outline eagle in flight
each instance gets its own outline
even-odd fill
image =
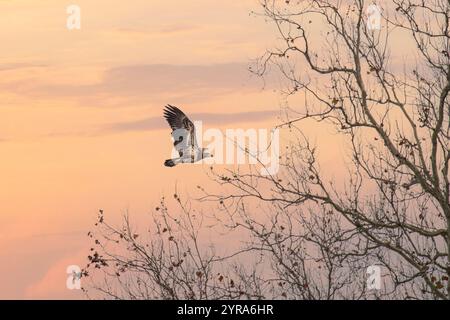
[[[169,124],[172,130],[171,134],[174,141],[174,147],[179,154],[178,158],[169,159],[164,162],[164,165],[168,167],[172,167],[180,163],[193,163],[209,157],[214,157],[206,148],[199,148],[196,139],[195,127],[191,120],[179,109],[176,107],[171,105],[167,105],[164,110],[164,117]]]

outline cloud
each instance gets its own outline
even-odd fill
[[[138,132],[168,129],[168,125],[162,116],[155,117],[148,117],[132,121],[127,121],[98,125],[89,129],[80,130],[60,131],[45,134],[44,137],[49,138],[72,137],[97,137],[126,132]],[[193,113],[189,114],[189,118],[193,121],[202,121],[207,127],[212,125],[218,127],[229,124],[235,124],[243,122],[249,123],[253,123],[271,119],[275,120],[280,114],[279,110],[264,110],[260,111],[235,113]]]
[[[229,63],[231,64],[199,65],[169,65],[165,64],[147,65],[128,66],[115,68],[109,70],[105,73],[104,82],[97,87],[104,91],[121,92],[132,94],[140,93],[141,94],[188,89],[215,88],[238,88],[244,86],[249,76],[246,65],[238,63]]]
[[[159,28],[152,28],[148,27],[144,28],[129,27],[117,28],[114,32],[125,35],[129,36],[130,35],[139,35],[146,36],[150,35],[157,36],[163,36],[169,34],[176,34],[188,32],[200,29],[200,25],[188,24],[175,23],[173,24],[169,24],[162,26]]]
[[[79,290],[69,290],[66,286],[66,280],[70,275],[66,273],[67,267],[71,265],[79,265],[82,269],[87,262],[86,253],[88,249],[84,248],[83,249],[66,256],[55,263],[54,263],[40,279],[26,287],[24,291],[24,297],[27,299],[84,299],[84,294]]]
[[[24,63],[9,63],[7,64],[0,64],[0,71],[6,71],[22,69],[27,68],[33,68],[44,67],[46,66],[42,64]]]
[[[73,84],[61,84],[45,83],[45,79],[34,76],[33,78],[3,84],[0,89],[26,96],[50,98],[69,98],[77,100],[80,104],[90,106],[121,106],[157,103],[164,101],[183,102],[204,101],[215,95],[230,93],[240,91],[260,89],[263,84],[251,76],[246,63],[228,63],[226,64],[200,65],[182,65],[160,64],[138,65],[116,67],[105,70],[101,78],[97,83],[85,84],[76,83],[76,76]],[[50,82],[56,82],[52,78]]]
[[[199,26],[190,24],[170,24],[172,25],[167,25],[159,29],[159,32],[164,33],[176,33],[194,30],[197,29],[199,29]]]
[[[188,116],[192,121],[199,120],[208,125],[214,125],[218,126],[232,123],[247,122],[256,122],[275,118],[279,113],[279,111],[269,110],[262,111],[233,113],[194,113]],[[104,127],[103,132],[108,133],[113,133],[131,131],[145,131],[163,129],[167,129],[167,124],[163,117],[150,117],[148,118],[134,121],[114,123]]]

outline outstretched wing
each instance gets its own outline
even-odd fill
[[[174,146],[181,156],[179,157],[188,156],[188,152],[189,154],[193,154],[193,150],[197,149],[197,145],[195,137],[195,128],[192,122],[181,110],[176,107],[171,105],[167,105],[164,110],[164,117],[167,121],[172,129],[172,135],[174,139]]]

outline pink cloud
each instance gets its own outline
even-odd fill
[[[69,265],[79,265],[82,269],[86,262],[86,255],[87,249],[83,248],[83,249],[69,256],[67,256],[53,264],[42,278],[36,282],[30,285],[25,289],[25,293],[24,295],[26,299],[82,299],[86,298],[81,290],[69,290],[66,286],[66,281],[69,274],[65,273]]]

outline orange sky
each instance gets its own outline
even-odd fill
[[[82,293],[65,288],[65,269],[70,264],[84,265],[88,240],[85,234],[91,227],[98,209],[103,208],[107,214],[117,220],[125,210],[141,215],[149,212],[164,193],[172,194],[175,184],[183,193],[200,183],[209,183],[201,165],[166,168],[161,163],[171,155],[170,132],[162,120],[162,107],[167,103],[178,105],[188,114],[201,116],[207,127],[226,128],[270,128],[277,123],[276,114],[281,104],[279,96],[246,71],[247,65],[273,44],[274,38],[271,27],[260,18],[248,14],[258,8],[256,0],[232,1],[95,0],[72,1],[82,8],[81,30],[69,31],[66,27],[66,0],[1,0],[0,5],[0,164],[0,274],[4,275],[0,285],[0,298],[79,298]],[[334,149],[328,148],[325,159],[334,163],[339,146],[332,143]],[[222,122],[224,113],[233,115]]]
[[[264,34],[269,29],[261,20],[248,16],[256,1],[185,1],[135,0],[128,2],[115,0],[75,1],[81,8],[81,30],[69,31],[66,26],[68,2],[59,0],[2,0],[0,4],[0,35],[2,46],[0,57],[0,215],[0,273],[4,275],[0,287],[0,298],[66,298],[81,297],[81,292],[67,290],[65,286],[65,270],[68,264],[84,265],[88,242],[86,233],[91,227],[99,207],[118,219],[125,209],[142,214],[147,213],[165,192],[172,193],[175,185],[187,191],[191,185],[184,183],[189,176],[192,186],[206,180],[202,166],[168,169],[161,165],[170,154],[170,132],[162,120],[162,107],[167,103],[177,104],[190,114],[207,114],[212,126],[222,129],[238,127],[270,127],[276,119],[267,115],[267,111],[278,111],[278,101],[274,92],[262,90],[262,82],[251,77],[246,70],[249,60],[261,54],[270,41]],[[236,119],[220,124],[221,113],[236,113]],[[252,113],[239,115],[244,110]]]

